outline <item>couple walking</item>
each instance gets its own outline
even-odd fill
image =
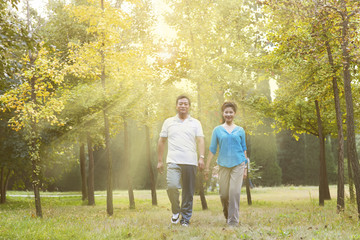
[[[168,140],[167,167],[167,193],[171,204],[172,214],[171,223],[175,224],[179,223],[183,226],[188,226],[192,215],[194,190],[197,167],[200,171],[204,170],[204,174],[206,181],[208,178],[210,164],[219,146],[219,152],[217,163],[219,166],[219,192],[225,218],[228,225],[235,226],[239,224],[239,209],[240,195],[243,178],[245,178],[247,173],[246,165],[247,161],[245,137],[245,133],[244,129],[234,124],[233,122],[237,108],[235,104],[231,102],[225,102],[221,107],[224,123],[214,128],[209,149],[207,160],[205,165],[205,146],[203,130],[200,122],[189,115],[189,111],[191,104],[190,99],[184,95],[177,97],[176,104],[177,115],[173,117],[166,119],[163,124],[157,148],[158,156],[158,170],[161,174],[164,169],[163,157],[166,143]],[[179,195],[179,191],[182,187],[182,200],[180,206]],[[198,160],[196,147],[198,147],[199,155]]]

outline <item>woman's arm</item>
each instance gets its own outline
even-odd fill
[[[208,180],[209,178],[209,170],[210,172],[209,168],[212,160],[214,156],[214,154],[210,151],[209,151],[207,159],[205,168],[204,172],[204,176],[205,180]]]

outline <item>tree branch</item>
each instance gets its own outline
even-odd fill
[[[343,20],[346,18],[346,17],[342,11],[335,7],[330,5],[323,5],[324,8],[329,8],[335,11],[340,14]]]

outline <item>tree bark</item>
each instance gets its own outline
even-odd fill
[[[204,183],[203,173],[202,171],[198,171],[198,176],[197,180],[199,181],[198,188],[199,186],[199,194],[201,202],[202,208],[202,210],[207,210],[208,208],[206,197],[205,198]],[[197,88],[198,94],[197,93],[198,107],[198,111],[199,121],[201,122],[200,118],[201,114],[201,104],[200,91],[201,93],[200,84],[202,83],[198,82],[197,84]],[[192,44],[193,42],[193,36],[191,31]],[[193,46],[194,55],[195,57],[195,50]]]
[[[343,60],[342,58],[343,67],[344,87],[347,115],[346,121],[347,127],[347,139],[348,155],[348,159],[351,163],[353,171],[354,182],[356,191],[356,198],[358,210],[358,218],[360,218],[360,168],[358,160],[356,145],[355,136],[355,131],[353,99],[352,94],[351,81],[350,66],[351,58],[349,52],[349,21],[350,16],[347,10],[347,6],[346,1],[342,0],[341,2],[342,12],[342,36],[341,43]]]
[[[348,168],[348,180],[349,188],[350,202],[353,203],[355,202],[355,195],[354,186],[352,170],[351,163],[348,158],[347,164]]]
[[[5,167],[1,167],[0,180],[0,191],[1,197],[0,204],[2,204],[6,202],[6,192],[4,184],[5,181],[4,177],[4,173]]]
[[[252,205],[252,201],[250,183],[249,169],[250,165],[248,165],[247,172],[247,178],[245,179],[246,187],[247,199],[248,205]],[[250,158],[251,154],[251,149],[249,137],[249,134],[246,134],[246,139],[247,153],[247,157]],[[244,129],[246,129],[245,127]],[[244,109],[243,110],[244,112]]]
[[[11,176],[13,171],[9,169],[8,170],[8,171],[5,178],[3,194],[4,201],[3,203],[7,202],[6,201],[6,195],[8,187],[8,185],[10,177]]]
[[[336,74],[336,70],[330,45],[328,41],[325,42],[329,61],[333,72],[332,80],[333,86],[334,100],[336,116],[337,125],[338,133],[338,172],[337,195],[337,208],[338,212],[343,211],[345,207],[344,194],[344,141],[343,128],[342,124],[343,124],[341,111],[339,91]]]
[[[38,159],[38,156],[32,158],[36,158],[37,159],[32,159],[32,182],[35,200],[36,216],[42,218],[42,211],[40,195],[39,187],[40,183],[39,175],[40,173],[40,168]],[[36,143],[36,139],[32,139],[32,148],[35,149],[37,148]],[[31,153],[37,155],[39,150],[37,150],[37,153]]]
[[[1,193],[0,204],[2,204],[6,203],[6,195],[8,184],[12,171],[13,170],[8,169],[8,170],[5,177],[5,172],[6,168],[4,167],[2,167],[1,170],[1,176],[0,183]]]
[[[88,159],[89,158],[88,177],[88,205],[95,205],[94,188],[94,160],[93,151],[92,140],[89,134],[87,137]]]
[[[203,172],[199,172],[199,193],[202,206],[202,210],[206,210],[208,209],[207,202],[205,195],[204,187]]]
[[[320,164],[319,171],[320,169],[319,176],[319,204],[320,206],[324,206],[324,200],[328,200],[330,198],[330,194],[328,185],[326,169],[325,152],[325,137],[323,134],[323,130],[322,123],[319,106],[318,101],[319,100],[315,100],[315,105],[316,109],[318,126],[320,150],[319,161],[320,159]]]
[[[86,173],[85,156],[85,145],[82,143],[81,142],[80,149],[80,157],[79,155],[80,161],[80,169],[81,175],[82,193],[82,199],[83,201],[87,199],[87,194]]]
[[[129,198],[129,205],[130,209],[135,209],[135,202],[133,190],[132,180],[131,171],[131,167],[129,155],[129,149],[130,143],[129,145],[128,131],[128,127],[126,119],[124,117],[124,148],[125,166],[127,177],[128,192]]]
[[[104,123],[105,146],[105,156],[107,164],[107,212],[109,216],[113,216],[113,189],[112,170],[113,166],[112,161],[110,154],[110,137],[109,122],[107,109],[106,98],[106,87],[105,82],[106,78],[105,71],[105,56],[104,49],[105,45],[104,40],[104,33],[102,33],[102,41],[100,53],[101,57],[101,81],[103,89],[103,97],[104,103],[103,107]],[[104,7],[104,2],[105,1],[101,0],[101,4],[102,14],[105,14]]]
[[[151,150],[150,152],[151,146],[150,131],[148,126],[145,126],[146,138],[146,154],[149,172],[149,173],[151,188],[152,205],[156,206],[157,204],[156,183],[155,175],[154,173],[152,165],[151,156]]]
[[[41,143],[36,124],[36,118],[32,118],[34,119],[30,119],[30,125],[28,130],[29,138],[28,146],[29,148],[30,157],[32,165],[32,182],[35,200],[36,216],[42,218],[42,212],[40,194],[39,190],[40,182],[40,177],[39,179],[40,171],[40,145]],[[37,99],[35,85],[36,78],[35,76],[30,79],[31,100],[36,107],[37,104]],[[30,10],[29,1],[27,0],[27,21],[29,32],[31,27],[30,18]],[[29,49],[28,54],[30,62],[30,66],[33,66],[36,58],[32,53],[31,49]]]
[[[189,7],[186,8],[186,13],[188,17],[189,23],[189,29],[191,44],[193,55],[191,59],[192,65],[191,63],[193,69],[197,69],[198,62],[197,57],[196,48],[195,46],[194,37],[191,24],[191,15],[189,11]],[[197,185],[199,189],[199,192],[202,208],[204,210],[208,209],[208,207],[205,195],[204,187],[203,172],[198,170],[197,174],[197,178],[198,183]],[[201,100],[200,95],[201,89],[201,80],[195,77],[195,81],[197,85],[197,89],[198,111],[199,120],[201,123],[200,115],[201,117]],[[187,6],[189,4],[187,0],[186,2]]]

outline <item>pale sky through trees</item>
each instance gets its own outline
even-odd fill
[[[176,38],[176,31],[169,26],[165,21],[164,18],[164,14],[167,12],[171,12],[171,8],[162,0],[152,0],[153,8],[157,18],[157,24],[154,28],[154,32],[159,38],[164,40],[168,42],[170,42]],[[47,0],[29,0],[30,5],[38,11],[40,15],[44,16],[45,14],[44,13],[46,8]],[[274,79],[270,79],[270,84],[271,96],[274,100],[275,96],[275,95],[274,91],[278,88]],[[168,53],[159,53],[165,55],[162,57],[166,58],[168,57]],[[25,4],[27,0],[22,0],[20,4]],[[66,0],[66,2],[70,2],[70,0]]]
[[[166,24],[164,19],[163,14],[164,13],[171,10],[166,4],[163,0],[152,0],[152,1],[154,12],[157,16],[158,23],[157,24],[154,29],[154,31],[159,37],[160,38],[166,39],[170,41],[174,39],[176,36],[175,30],[174,30]],[[44,16],[44,13],[46,8],[47,0],[29,0],[30,5],[39,12],[40,15]],[[26,4],[26,0],[22,0],[20,4]],[[70,0],[66,0],[66,2],[70,2]]]

